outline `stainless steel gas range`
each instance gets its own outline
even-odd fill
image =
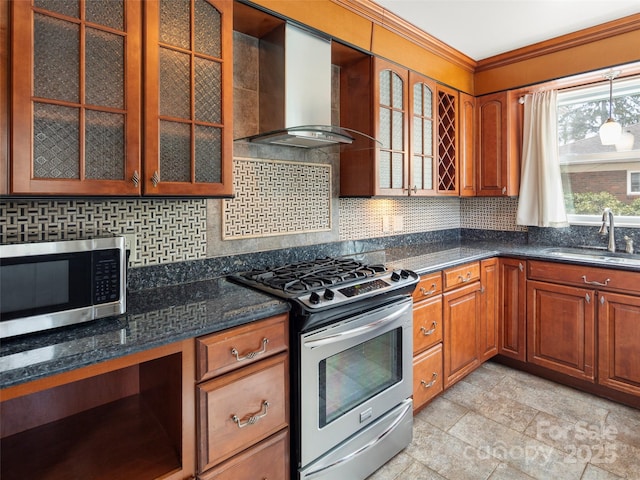
[[[347,258],[325,258],[271,269],[251,271],[231,276],[234,280],[289,300],[292,306],[291,321],[292,461],[293,479],[364,479],[409,444],[412,438],[412,308],[411,295],[419,279],[417,274],[408,270],[390,271],[383,265],[369,265]]]

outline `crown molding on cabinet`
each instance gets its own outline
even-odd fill
[[[640,29],[640,14],[635,14],[626,17],[574,32],[530,45],[478,61],[475,72],[480,72],[516,63],[549,54],[616,36]]]
[[[333,2],[367,19],[375,24],[382,26],[401,37],[413,42],[422,48],[470,72],[475,70],[477,62],[466,55],[420,29],[377,4],[369,0],[330,0]]]

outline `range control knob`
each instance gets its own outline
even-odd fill
[[[404,279],[405,279],[409,278],[410,274],[410,272],[406,270],[402,269],[400,272],[401,277]]]
[[[327,288],[324,292],[323,296],[326,300],[330,300],[329,301],[334,299],[335,293],[331,290]]]
[[[310,303],[315,305],[319,303],[320,301],[320,297],[317,292],[312,292],[310,295],[309,299]]]
[[[401,275],[397,272],[394,271],[391,276],[391,280],[395,282],[399,281],[401,279]]]

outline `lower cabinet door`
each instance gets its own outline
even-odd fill
[[[289,439],[288,430],[284,430],[236,456],[198,477],[202,480],[248,480],[263,479],[286,480],[290,479],[289,460]]]
[[[640,297],[601,292],[600,296],[598,316],[598,337],[599,341],[598,360],[598,383],[617,390],[634,395],[640,396]]]
[[[428,403],[431,399],[443,391],[443,383],[442,368],[443,364],[442,349],[442,344],[440,343],[428,350],[414,357],[413,370],[413,404],[414,412],[418,410]]]
[[[284,353],[269,358],[201,384],[197,386],[199,428],[198,433],[198,462],[199,472],[203,472],[239,453],[288,426],[289,415],[288,384],[288,355]]]
[[[591,382],[595,382],[595,318],[596,306],[595,291],[563,285],[534,281],[527,281],[527,362]]]

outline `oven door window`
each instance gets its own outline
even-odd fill
[[[321,361],[319,365],[319,415],[320,429],[364,402],[402,380],[402,328],[397,328],[367,341],[350,348]]]

